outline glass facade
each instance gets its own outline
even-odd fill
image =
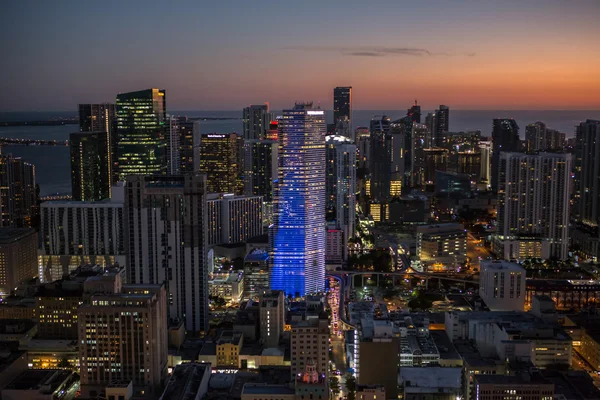
[[[118,144],[118,172],[119,180],[124,181],[126,176],[133,175],[166,174],[167,170],[167,159],[168,129],[166,118],[165,91],[153,88],[136,92],[118,94],[116,105]]]
[[[237,193],[239,172],[238,157],[239,147],[238,138],[236,133],[221,134],[212,133],[210,134],[202,134],[200,142],[200,165],[199,172],[207,175],[207,193]]]
[[[325,144],[326,127],[324,111],[312,108],[312,104],[297,104],[294,109],[283,111],[283,116],[279,124],[280,155],[279,160],[278,183],[275,199],[275,216],[273,236],[273,266],[271,276],[271,290],[282,290],[289,295],[303,295],[324,290],[325,278]]]
[[[73,200],[80,201],[98,201],[110,197],[110,181],[111,177],[110,152],[108,140],[108,136],[106,132],[79,132],[70,134],[71,178]]]

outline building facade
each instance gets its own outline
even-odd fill
[[[214,132],[209,134],[201,134],[200,147],[200,165],[199,172],[207,176],[207,193],[238,193],[239,166],[238,147],[238,137],[236,133],[219,134]]]
[[[275,290],[283,290],[286,294],[299,295],[323,291],[325,271],[325,208],[326,198],[325,167],[325,112],[314,108],[309,104],[296,104],[295,109],[285,110],[279,124],[279,136],[280,146],[278,187],[274,207],[273,265],[271,277],[271,288]]]
[[[118,171],[119,181],[125,181],[126,176],[133,175],[167,174],[168,168],[168,158],[169,130],[166,111],[165,91],[153,88],[145,90],[119,94],[116,101],[117,135]]]
[[[244,242],[253,237],[263,234],[262,196],[236,196],[230,193],[211,193],[207,195],[207,202],[208,246],[224,244],[231,244]]]
[[[24,161],[19,157],[14,157],[11,155],[0,155],[0,226],[5,227],[31,227],[35,225],[39,215],[39,208],[37,202],[35,171],[35,165]]]
[[[436,225],[420,226],[417,227],[417,255],[422,263],[427,265],[440,264],[447,266],[458,266],[466,261],[467,243],[467,233],[462,224],[450,223]]]
[[[265,202],[272,202],[275,182],[277,179],[278,163],[279,143],[275,140],[264,140],[250,139],[244,141],[244,194],[248,195],[261,196]]]
[[[318,373],[328,375],[329,328],[327,319],[309,319],[311,320],[300,321],[292,323],[291,330],[291,376],[295,377],[300,373],[304,371],[307,364],[311,359],[314,362]]]
[[[270,128],[270,123],[273,119],[273,115],[269,110],[269,104],[267,103],[263,105],[251,105],[243,109],[243,136],[244,140],[250,140],[261,139],[265,137],[266,131]]]
[[[0,293],[6,295],[11,293],[22,281],[31,279],[37,276],[37,232],[32,228],[0,228]]]
[[[480,295],[488,307],[493,311],[524,311],[526,292],[526,274],[524,269],[518,264],[505,261],[481,261],[480,266]]]
[[[491,185],[492,191],[497,192],[498,188],[499,166],[501,152],[516,152],[520,150],[519,126],[514,119],[493,119],[492,144],[491,173]]]
[[[206,253],[207,245],[206,221],[207,217],[206,194],[206,181],[204,175],[168,176],[153,175],[155,176],[131,176],[127,178],[125,194],[125,247],[128,255],[127,260],[128,282],[138,284],[157,284],[166,283],[169,318],[183,320],[187,331],[196,332],[207,330],[208,324],[208,286]]]
[[[284,291],[270,291],[261,295],[259,300],[260,316],[260,338],[265,348],[270,347],[278,347],[280,336],[283,334],[285,322],[285,312],[286,314]]]
[[[79,132],[104,132],[106,135],[106,140],[109,149],[107,157],[110,170],[110,180],[111,184],[118,181],[117,166],[118,168],[118,155],[117,157],[118,147],[117,122],[115,108],[115,104],[103,103],[105,104],[79,104]]]
[[[352,237],[355,229],[356,211],[356,146],[347,138],[340,136],[327,136],[326,141],[326,187],[327,203],[326,208],[328,221],[335,221],[336,225],[347,230],[347,234]]]
[[[112,184],[112,168],[110,154],[110,143],[107,141],[109,138],[106,132],[79,132],[70,134],[69,145],[71,161],[71,176],[72,198],[76,201],[96,201],[109,198]]]
[[[350,121],[350,125],[348,129],[351,133],[352,129],[351,123],[352,119],[352,87],[350,86],[348,87],[336,87],[333,94],[334,98],[333,111],[333,123],[336,124],[341,120],[347,119],[346,120]]]

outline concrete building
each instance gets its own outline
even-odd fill
[[[480,261],[480,287],[479,294],[488,307],[493,311],[524,311],[526,291],[525,292],[526,276],[526,271],[518,264],[505,261]]]
[[[446,224],[430,225],[417,227],[417,255],[421,262],[429,265],[436,264],[441,264],[450,267],[454,267],[458,266],[466,261],[467,241],[467,234],[462,224],[452,223],[444,223]]]
[[[423,180],[423,184],[435,184],[436,171],[440,171],[444,172],[447,171],[448,159],[448,150],[441,148],[428,148],[423,150],[424,158]]]
[[[572,168],[572,156],[568,154],[542,153],[536,155],[503,152],[499,157],[498,198],[498,223],[497,232],[494,238],[494,251],[505,259],[523,259],[522,250],[518,244],[522,238],[526,243],[547,241],[548,245],[545,253],[534,254],[533,257],[547,259],[553,257],[563,260],[568,257],[568,233],[570,202],[570,176]]]
[[[480,181],[485,189],[489,188],[491,184],[491,177],[492,173],[491,171],[492,165],[491,161],[492,155],[492,141],[487,141],[482,140],[479,142],[480,160]]]
[[[326,209],[328,222],[334,222],[338,227],[346,229],[347,234],[346,241],[350,238],[354,236],[356,215],[356,145],[348,138],[334,135],[326,136],[326,190],[327,200]]]
[[[333,223],[327,225],[326,248],[326,265],[340,265],[347,260],[348,254],[347,233],[346,229],[339,228]]]
[[[269,268],[268,264],[269,256],[268,252],[260,249],[256,249],[246,255],[244,262],[244,293],[243,298],[256,300],[264,293],[269,290]]]
[[[278,347],[280,337],[284,331],[285,319],[285,299],[283,291],[273,291],[262,294],[259,301],[260,315],[260,337],[264,347]]]
[[[125,265],[124,220],[124,185],[112,187],[112,198],[99,201],[49,201],[41,204],[41,226],[40,230],[41,242],[38,259],[39,277],[42,282],[50,282],[61,279],[63,275],[71,272],[79,266],[84,264],[113,265]]]
[[[265,202],[272,202],[274,193],[274,184],[277,179],[278,171],[279,143],[275,140],[265,140],[252,139],[248,140],[244,140],[244,195],[262,196]]]
[[[386,395],[385,388],[381,385],[357,385],[356,390],[356,399],[365,400],[371,400],[386,399]]]
[[[272,385],[261,383],[246,383],[243,387],[241,395],[241,400],[296,400],[296,393],[294,388],[290,387],[290,385]]]
[[[233,272],[231,273],[222,273],[213,275],[213,279],[209,281],[209,295],[223,298],[228,303],[238,304],[242,299],[244,288],[244,276],[243,272]]]
[[[535,376],[526,376],[516,375],[512,376],[494,375],[475,375],[475,395],[477,400],[493,400],[509,398],[526,398],[544,400],[554,400],[554,384],[541,377]]]
[[[454,367],[437,367],[430,367],[421,368],[413,367],[406,367],[400,368],[399,379],[401,388],[402,398],[406,400],[455,400],[460,397],[462,385],[462,369]]]
[[[208,193],[238,193],[239,163],[242,159],[239,155],[239,151],[238,137],[236,133],[228,133],[224,134],[216,133],[207,133],[201,134],[200,147],[200,165],[199,172],[206,175]]]
[[[11,293],[22,281],[34,278],[37,274],[37,235],[35,229],[31,228],[0,228],[0,293],[7,295]]]
[[[329,336],[328,318],[319,318],[293,322],[291,326],[291,376],[294,377],[303,372],[310,359],[315,363],[318,374],[324,374],[327,378],[329,370],[328,364]]]
[[[78,337],[78,317],[77,310],[84,303],[83,294],[83,286],[80,282],[65,280],[45,284],[40,286],[35,293],[36,307],[36,322],[38,326],[38,337],[42,339],[61,339],[76,340]]]
[[[243,344],[243,335],[241,332],[229,331],[223,331],[216,343],[216,361],[217,359],[216,367],[223,368],[231,368],[235,369],[239,368],[239,357]]]
[[[491,190],[497,193],[498,189],[500,154],[503,152],[516,152],[520,150],[519,126],[514,119],[504,118],[506,119],[493,119],[492,144],[491,171]]]
[[[208,327],[208,280],[206,255],[207,251],[207,231],[206,178],[202,175],[170,176],[128,176],[125,195],[125,242],[128,255],[127,260],[128,282],[140,284],[157,284],[165,282],[168,293],[168,318],[185,320],[186,330],[194,332],[205,331]]]
[[[207,200],[208,246],[245,242],[250,238],[263,234],[262,196],[237,196],[231,193],[211,193],[206,196]]]
[[[243,136],[244,140],[258,140],[264,138],[267,130],[269,129],[270,123],[273,119],[273,115],[269,110],[269,103],[259,105],[251,105],[243,109]]]
[[[212,370],[210,364],[198,363],[195,362],[191,363],[186,363],[176,366],[172,374],[167,383],[166,387],[159,400],[201,400],[208,391],[209,387],[209,382]]]
[[[58,398],[73,399],[75,392],[74,387],[78,382],[76,375],[72,371],[58,370],[30,370],[22,373],[0,391],[2,399],[7,400],[53,400]]]
[[[164,285],[121,285],[119,278],[113,281],[108,279],[90,283],[89,288],[91,296],[89,302],[78,309],[79,350],[81,363],[81,378],[82,392],[92,397],[99,394],[105,386],[114,381],[132,381],[135,395],[146,394],[157,396],[167,376],[167,294]]]
[[[69,137],[69,144],[71,163],[71,177],[72,199],[78,201],[96,201],[109,198],[112,184],[112,178],[111,145],[108,131],[102,132],[79,132],[71,133]]]

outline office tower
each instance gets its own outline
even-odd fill
[[[370,196],[373,200],[384,204],[389,199],[391,175],[392,141],[389,132],[391,123],[390,118],[385,116],[376,116],[371,120],[370,127],[370,152],[371,158],[369,161],[369,170],[371,175],[370,192]]]
[[[524,311],[526,289],[526,273],[523,267],[516,263],[505,261],[481,261],[480,266],[480,295],[482,299],[491,311]]]
[[[526,126],[526,150],[529,152],[543,151],[547,150],[546,139],[546,125],[540,121],[535,122]]]
[[[108,153],[108,160],[110,171],[110,178],[111,182],[116,182],[118,177],[117,173],[118,161],[117,153],[118,149],[117,120],[115,110],[115,104],[79,104],[79,132],[104,132],[107,136],[106,141],[110,150]]]
[[[119,94],[116,101],[117,131],[118,142],[117,147],[119,180],[123,182],[128,175],[135,175],[166,174],[168,170],[168,157],[167,148],[169,144],[169,127],[166,112],[165,91],[154,88],[140,91]]]
[[[445,172],[447,170],[448,158],[448,150],[440,148],[429,148],[423,150],[424,156],[424,174],[423,172],[424,180],[423,184],[431,184],[435,183],[435,175],[436,171],[441,171]]]
[[[325,259],[325,207],[326,199],[325,176],[325,112],[319,109],[313,108],[312,103],[294,105],[293,109],[283,110],[283,116],[279,123],[279,139],[280,143],[278,187],[276,191],[274,208],[275,212],[273,235],[273,265],[271,277],[271,290],[281,290],[290,295],[303,295],[324,291]]]
[[[337,120],[335,127],[334,134],[340,136],[346,137],[349,138],[352,142],[356,141],[353,134],[355,133],[351,130],[351,122],[348,118],[344,116]]]
[[[37,232],[32,228],[0,228],[0,292],[3,296],[8,295],[23,281],[34,278],[37,274]]]
[[[390,126],[391,148],[391,196],[396,197],[400,195],[399,190],[395,191],[394,188],[395,184],[399,189],[402,184],[409,184],[410,180],[412,163],[412,139],[413,121],[409,115],[400,119],[393,121]]]
[[[284,331],[285,319],[285,297],[283,291],[269,291],[269,292],[262,294],[259,301],[260,313],[260,338],[265,348],[278,346],[280,337]]]
[[[328,365],[329,333],[328,319],[319,317],[321,318],[292,322],[291,328],[291,355],[290,359],[291,365],[291,376],[295,377],[304,370],[309,360],[313,360],[316,364],[317,373],[328,375],[329,370]]]
[[[54,282],[40,285],[36,290],[35,295],[35,319],[38,329],[37,335],[39,339],[52,340],[77,340],[78,336],[77,315],[77,310],[83,303],[83,287],[80,283],[66,280],[61,280]]]
[[[180,166],[181,162],[180,155],[180,141],[178,123],[177,117],[169,115],[167,115],[169,133],[168,137],[167,150],[167,174],[172,175],[180,175]]]
[[[334,88],[333,123],[337,125],[338,121],[343,120],[345,117],[349,122],[349,131],[352,132],[352,87],[351,86],[347,87],[338,87]]]
[[[481,162],[481,153],[478,151],[464,151],[457,153],[457,167],[456,172],[460,174],[465,174],[470,176],[473,182],[480,182]]]
[[[88,303],[81,306],[77,312],[78,319],[81,386],[82,392],[87,396],[93,397],[101,392],[112,382],[132,382],[134,394],[157,398],[161,392],[163,383],[167,377],[167,314],[166,310],[167,296],[164,285],[123,285],[118,281],[111,290],[101,290],[96,294],[92,289]]]
[[[262,196],[265,202],[273,202],[273,197],[274,183],[277,179],[279,145],[276,140],[245,140],[244,145],[244,194],[249,195]]]
[[[491,183],[491,169],[492,147],[492,142],[487,140],[483,140],[479,142],[480,156],[480,182],[486,185],[487,188],[489,188]]]
[[[454,266],[458,266],[466,261],[467,245],[467,233],[462,224],[452,223],[444,223],[435,225],[417,226],[417,248],[416,253],[421,262],[427,265],[437,263],[441,263],[447,267]]]
[[[357,168],[367,168],[369,165],[370,139],[370,135],[369,128],[365,127],[358,127],[355,131],[355,139],[357,146]]]
[[[600,120],[593,120],[589,119],[576,126],[576,137],[574,194],[573,198],[574,202],[572,211],[575,228],[572,233],[572,242],[577,251],[586,257],[591,258],[597,261],[600,257],[600,164],[598,155],[600,154]]]
[[[215,133],[209,134],[201,134],[200,147],[200,167],[199,172],[207,175],[207,193],[237,193],[238,167],[238,138],[236,133],[219,134]]]
[[[491,172],[492,179],[491,183],[492,191],[497,192],[498,190],[498,172],[500,156],[500,152],[516,152],[520,150],[519,127],[514,119],[493,119],[492,144],[492,149]]]
[[[263,234],[262,196],[239,196],[229,193],[211,193],[206,196],[207,206],[206,224],[207,228],[207,242],[208,246],[227,244],[232,244],[245,242],[251,238]]]
[[[270,123],[273,119],[273,114],[269,112],[269,103],[265,103],[264,105],[251,105],[243,109],[243,137],[245,140],[258,139],[264,138],[267,130],[269,129]]]
[[[196,332],[205,331],[208,326],[208,302],[206,257],[207,249],[206,218],[206,179],[204,175],[166,176],[153,175],[149,176],[131,176],[127,178],[125,193],[125,242],[128,255],[127,259],[128,283],[149,284],[165,283],[168,294],[168,310],[169,318],[183,320],[187,331]]]
[[[269,128],[266,132],[265,137],[266,140],[269,140],[278,141],[278,123],[280,122],[277,119],[270,121]]]
[[[340,136],[327,136],[326,141],[326,195],[327,200],[326,209],[328,221],[334,221],[337,226],[346,230],[346,240],[350,237],[354,236],[356,213],[356,146],[348,138]]]
[[[37,192],[35,176],[35,167],[34,165],[24,161],[19,157],[14,157],[11,155],[0,155],[0,226],[5,227],[31,227],[36,225],[39,214],[39,210],[37,202]]]
[[[414,104],[411,108],[407,110],[407,115],[411,120],[413,122],[419,124],[421,123],[421,106],[417,104],[419,103],[415,100]]]
[[[504,152],[500,154],[499,169],[497,219],[497,233],[494,241],[496,253],[505,259],[522,259],[534,257],[547,259],[553,257],[564,261],[568,255],[568,235],[570,186],[569,179],[572,168],[572,154],[541,153],[537,155]],[[541,241],[541,254],[531,254],[531,246],[538,246]]]
[[[436,110],[435,115],[435,119],[434,124],[435,122],[434,139],[435,143],[439,146],[439,140],[443,132],[449,131],[449,107],[444,105],[440,105],[438,110]]]
[[[424,151],[428,146],[428,133],[427,126],[419,123],[413,123],[411,139],[411,152],[412,156],[410,159],[411,166],[410,167],[411,178],[409,184],[413,187],[421,186],[424,182],[425,154]]]
[[[78,132],[70,134],[70,138],[69,142],[71,161],[71,176],[72,196],[73,200],[80,201],[96,201],[108,198],[110,197],[112,174],[110,159],[110,149],[106,132]]]
[[[104,265],[125,264],[124,223],[123,213],[124,201],[124,186],[113,187],[113,197],[109,200],[93,202],[69,201],[50,201],[41,203],[41,223],[40,232],[41,244],[39,252],[39,277],[42,282],[50,282],[60,279],[83,264]]]
[[[201,141],[200,130],[200,122],[190,120],[186,117],[179,117],[177,120],[177,130],[179,141],[179,158],[180,162],[179,167],[179,172],[182,174],[192,174],[198,171],[200,163],[200,145]]]

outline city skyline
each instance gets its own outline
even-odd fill
[[[57,111],[73,109],[71,104],[113,102],[116,93],[136,90],[141,87],[160,87],[169,91],[169,109],[229,110],[269,101],[273,110],[282,109],[296,101],[311,100],[329,110],[332,87],[351,85],[354,89],[354,110],[406,108],[416,97],[426,110],[441,104],[451,104],[453,109],[599,109],[600,101],[594,95],[600,87],[595,75],[597,38],[600,29],[594,20],[600,5],[593,1],[578,2],[578,8],[559,1],[488,4],[466,2],[449,6],[439,1],[422,2],[407,8],[392,2],[344,7],[344,23],[333,27],[329,22],[339,16],[340,3],[319,4],[317,13],[311,1],[292,5],[266,2],[258,5],[235,4],[236,13],[226,4],[213,5],[191,4],[184,13],[157,4],[141,7],[139,2],[104,4],[65,2],[58,5],[30,4],[26,1],[9,5],[2,16],[1,33],[11,39],[1,45],[5,56],[3,93],[8,94],[0,102],[0,111]],[[308,18],[306,24],[288,24],[290,14]],[[146,40],[158,27],[162,32],[153,40]],[[377,17],[377,31],[367,22]],[[583,50],[587,55],[585,63],[580,62]],[[539,28],[531,29],[532,19]],[[28,15],[25,22],[17,16]]]

